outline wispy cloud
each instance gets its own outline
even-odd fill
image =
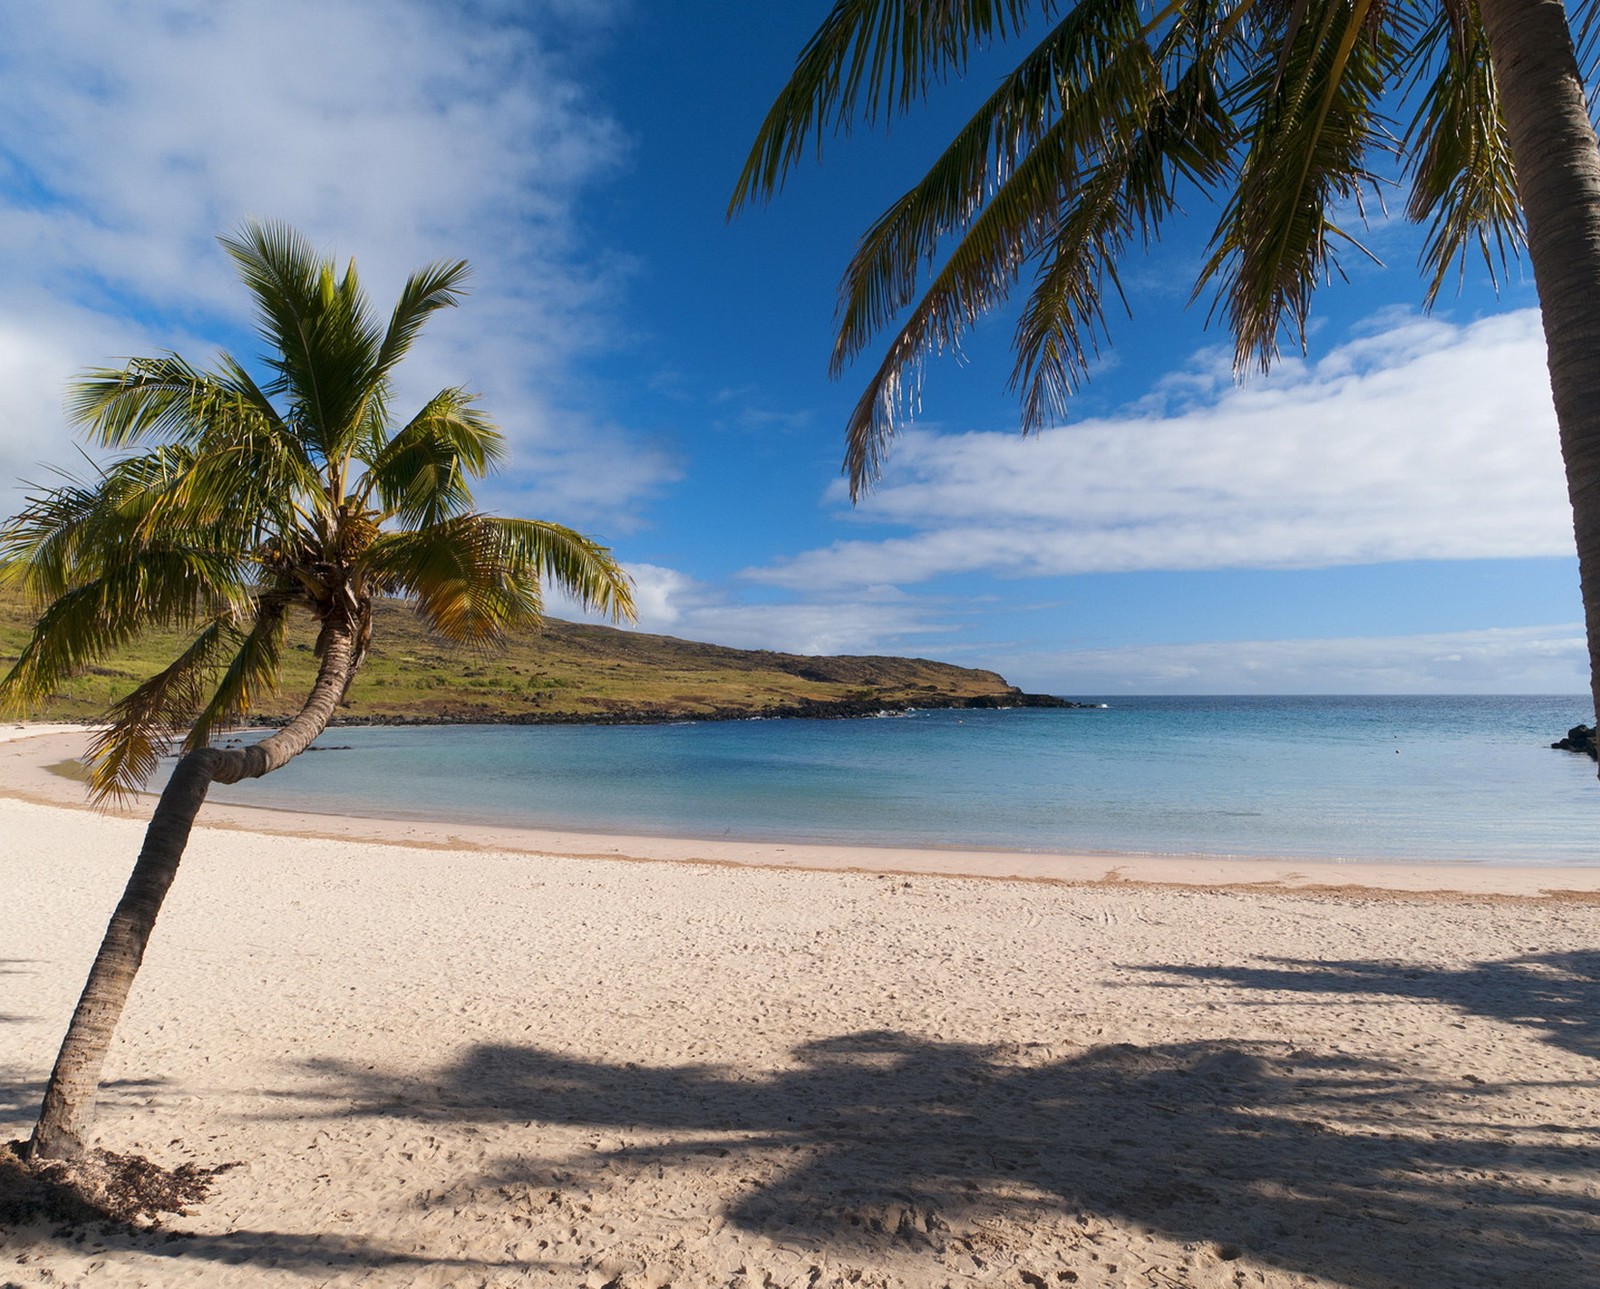
[[[1588,659],[1582,625],[1577,623],[1552,626],[1374,638],[1270,640],[1151,645],[1092,650],[1018,651],[996,657],[995,665],[1021,686],[1068,694],[1222,693],[1227,694],[1469,692],[1586,693],[1588,686]]]
[[[632,563],[626,569],[634,581],[639,630],[743,648],[810,654],[913,652],[935,648],[933,643],[957,629],[951,621],[940,617],[938,602],[882,589],[810,600],[758,601],[740,597],[724,585],[703,582],[676,569],[645,563]],[[551,615],[571,620],[606,621],[581,609],[558,593],[546,606]]]
[[[498,497],[576,519],[629,506],[671,472],[665,457],[634,447],[626,430],[592,420],[563,395],[573,359],[606,342],[607,314],[628,264],[585,247],[576,205],[587,187],[619,172],[628,144],[546,38],[556,32],[570,44],[607,18],[608,3],[454,6],[410,0],[272,0],[215,5],[194,0],[64,0],[57,4],[0,9],[0,237],[8,250],[0,265],[0,363],[21,374],[5,410],[27,413],[0,430],[0,467],[13,474],[59,433],[61,354],[73,353],[73,369],[162,346],[193,348],[192,338],[244,323],[244,298],[213,238],[249,217],[287,219],[327,250],[356,257],[376,303],[386,305],[409,270],[437,258],[469,258],[476,269],[475,293],[465,309],[436,323],[405,377],[408,400],[458,382],[480,391],[514,442],[513,472]],[[47,360],[32,363],[16,336],[27,335]],[[622,454],[633,463],[626,472],[601,467]],[[39,299],[53,302],[38,326]]]
[[[1571,552],[1571,529],[1537,312],[1520,311],[1461,326],[1435,319],[1393,316],[1316,362],[1289,362],[1271,378],[1235,387],[1225,361],[1209,351],[1161,383],[1129,414],[1068,425],[1026,441],[1012,433],[908,433],[896,446],[885,485],[856,512],[860,522],[890,524],[909,531],[878,539],[845,540],[746,572],[754,582],[792,588],[905,585],[956,572],[984,572],[1005,577],[1164,569],[1308,567],[1407,560],[1561,555]]]

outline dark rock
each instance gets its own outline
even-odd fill
[[[932,702],[927,706],[943,706],[982,709],[1005,709],[1017,707],[1063,709],[1086,709],[1095,706],[1051,695],[1022,693],[1019,689],[1004,694],[976,696],[946,703]]]
[[[1570,729],[1566,737],[1551,744],[1551,748],[1587,754],[1592,759],[1600,761],[1600,754],[1597,750],[1595,728],[1584,725],[1577,725]]]
[[[1005,710],[1015,708],[1088,709],[1096,706],[1055,696],[1011,690],[1001,694],[972,696],[931,695],[912,701],[874,697],[830,699],[797,699],[760,708],[724,707],[690,710],[668,707],[618,707],[608,711],[503,713],[486,706],[468,710],[410,714],[337,714],[329,721],[329,727],[374,726],[433,726],[463,724],[560,725],[630,725],[693,721],[727,721],[757,719],[849,719],[901,713],[911,710]],[[282,727],[288,717],[255,717],[246,723],[263,727]],[[309,750],[344,750],[333,746]]]

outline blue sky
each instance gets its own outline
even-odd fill
[[[1026,688],[1069,694],[1184,692],[1574,692],[1587,689],[1575,560],[1533,289],[1516,267],[1497,297],[1479,269],[1424,316],[1415,230],[1373,203],[1363,238],[1386,268],[1351,252],[1314,305],[1310,347],[1263,378],[1234,381],[1228,340],[1188,298],[1213,215],[1204,207],[1123,272],[1133,318],[1112,314],[1109,342],[1068,423],[1024,440],[1008,393],[1007,317],[980,325],[962,357],[931,364],[916,424],[898,440],[879,489],[852,508],[839,481],[843,422],[878,351],[835,383],[826,377],[837,278],[860,230],[917,175],[1007,59],[999,50],[919,117],[833,143],[770,204],[725,222],[727,199],[758,122],[827,3],[666,0],[165,2],[65,1],[0,10],[0,480],[39,481],[79,461],[60,410],[73,372],[164,347],[204,361],[219,347],[253,354],[246,303],[214,238],[249,217],[288,220],[332,254],[356,258],[375,300],[385,306],[411,267],[460,256],[475,265],[474,295],[430,329],[403,378],[407,399],[459,382],[478,391],[514,445],[509,467],[481,491],[488,508],[564,521],[607,540],[637,579],[643,629],[750,648],[913,654],[995,669]]]

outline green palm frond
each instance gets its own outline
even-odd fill
[[[76,552],[102,503],[98,487],[75,482],[30,497],[23,510],[0,527],[0,577],[6,584],[20,587],[35,606],[41,608],[73,588]]]
[[[414,598],[418,613],[431,629],[450,640],[466,643],[482,643],[494,640],[506,630],[536,624],[542,612],[542,596],[537,576],[516,577],[506,565],[500,543],[481,515],[460,515],[420,530],[381,534],[368,550],[364,559],[374,589]]]
[[[304,441],[278,413],[265,392],[261,390],[249,372],[233,356],[223,353],[220,358],[222,378],[244,398],[268,411],[259,423],[245,421],[223,427],[229,432],[213,435],[203,446],[220,446],[240,440],[257,442],[262,466],[271,482],[263,486],[276,490],[286,490],[303,495],[319,490],[322,480]]]
[[[260,539],[262,531],[283,517],[273,458],[252,450],[272,441],[246,432],[237,443],[203,452],[165,445],[106,464],[94,486],[75,484],[33,498],[0,533],[0,552],[23,585],[55,595],[145,550],[183,549],[243,560]]]
[[[190,550],[237,557],[243,545],[226,541],[226,534],[241,530],[219,521],[208,509],[197,510],[186,498],[190,477],[197,466],[198,456],[188,449],[160,447],[103,465],[92,485],[76,481],[30,498],[22,511],[0,528],[0,560],[14,580],[56,594],[154,551]]]
[[[152,440],[177,445],[190,445],[216,425],[256,422],[282,429],[272,405],[251,386],[241,388],[224,379],[199,371],[175,353],[131,360],[122,369],[94,369],[83,374],[71,387],[68,404],[69,419],[88,432],[92,440],[108,447],[123,447]]]
[[[230,615],[210,621],[171,664],[145,681],[109,709],[107,726],[91,740],[86,751],[91,799],[123,801],[153,776],[163,752],[186,730],[205,701],[208,685],[222,656],[239,641],[240,633]]]
[[[449,639],[470,643],[490,642],[509,630],[536,625],[543,611],[542,583],[547,579],[565,589],[586,606],[619,618],[633,617],[631,589],[625,574],[606,548],[565,527],[538,521],[504,519],[468,513],[416,531],[381,534],[364,557],[375,587],[415,598],[418,611],[431,628]]]
[[[729,215],[752,201],[770,199],[814,138],[818,147],[830,129],[847,132],[854,120],[870,122],[902,112],[948,75],[965,70],[971,51],[1020,31],[1030,10],[1048,13],[1057,7],[1053,0],[839,0],[797,59],[796,69],[764,121],[736,185]]]
[[[868,229],[845,272],[840,291],[840,326],[830,369],[837,376],[881,328],[916,298],[919,275],[936,261],[940,240],[969,226],[992,195],[991,215],[978,271],[961,279],[977,295],[963,310],[971,317],[995,304],[1041,236],[1041,227],[1052,219],[1062,183],[1070,181],[1082,158],[1095,156],[1146,96],[1151,68],[1137,0],[1083,0],[1001,82],[918,183]],[[1020,166],[1028,168],[1023,182],[1011,182]]]
[[[261,696],[277,692],[282,663],[282,652],[285,635],[288,599],[279,593],[256,596],[254,619],[248,630],[238,638],[236,653],[214,685],[213,691],[194,719],[183,744],[186,751],[207,746],[216,730],[237,723],[251,711]]]
[[[1058,221],[1016,327],[1013,345],[1016,357],[1010,384],[1021,395],[1023,432],[1033,431],[1065,416],[1068,397],[1086,380],[1094,341],[1103,331],[1102,281],[1119,288],[1117,263],[1136,230],[1148,241],[1175,204],[1175,184],[1180,178],[1199,185],[1217,183],[1226,171],[1231,125],[1204,62],[1194,61],[1172,93],[1153,97],[1141,128],[1109,150],[1077,189]]]
[[[1012,341],[1017,363],[1011,370],[1011,388],[1022,396],[1022,430],[1029,433],[1066,415],[1067,398],[1087,380],[1091,352],[1104,327],[1101,281],[1118,288],[1117,264],[1136,231],[1147,246],[1178,202],[1179,180],[1205,189],[1227,177],[1234,126],[1222,103],[1210,57],[1189,56],[1176,85],[1144,94],[1142,118],[1111,135],[1094,166],[1071,191],[1056,220]],[[1195,34],[1174,23],[1151,62],[1158,67]]]
[[[1477,244],[1492,283],[1502,278],[1509,255],[1518,252],[1525,235],[1507,134],[1501,117],[1486,43],[1474,3],[1446,4],[1418,41],[1413,52],[1419,81],[1431,66],[1436,72],[1421,90],[1421,100],[1404,141],[1412,183],[1407,209],[1408,218],[1430,226],[1421,261],[1431,272],[1424,303],[1432,305],[1453,263],[1463,275],[1470,246]]]
[[[520,570],[535,572],[541,580],[560,587],[586,610],[605,614],[615,621],[633,621],[636,615],[631,581],[608,548],[571,528],[545,521],[490,516],[485,521],[496,535],[501,555],[512,577]]]
[[[410,275],[396,304],[376,359],[375,374],[384,379],[406,354],[429,316],[440,309],[458,305],[464,293],[464,284],[471,274],[466,261],[438,262]]]
[[[269,524],[274,498],[315,494],[320,488],[317,471],[300,442],[241,366],[224,355],[222,374],[200,373],[176,355],[157,359],[136,359],[120,370],[102,369],[87,373],[72,385],[69,408],[72,419],[96,441],[111,447],[158,439],[160,443],[138,468],[160,467],[159,492],[147,490],[151,504],[182,512],[190,524],[237,523],[248,515]]]
[[[266,389],[271,396],[286,396],[291,404],[287,419],[325,462],[337,462],[347,456],[364,420],[367,405],[384,379],[377,365],[383,340],[352,263],[341,277],[296,231],[277,223],[246,224],[237,235],[219,239],[234,261],[241,278],[257,299],[258,329],[274,350],[266,360],[278,376]]]
[[[1079,0],[993,92],[922,179],[868,229],[841,284],[840,326],[830,368],[836,376],[892,318],[916,300],[846,423],[846,471],[855,497],[874,480],[897,419],[911,411],[928,357],[958,348],[964,332],[1008,297],[1029,260],[1044,255],[1040,279],[1019,328],[1019,361],[1012,383],[1025,390],[1024,427],[1031,430],[1059,413],[1068,391],[1083,378],[1102,323],[1101,285],[1116,282],[1115,262],[1135,230],[1149,241],[1176,202],[1176,182],[1213,185],[1229,172],[1233,127],[1215,83],[1217,14],[1204,0],[1166,9],[1151,22],[1136,0]],[[949,235],[959,239],[941,265],[940,242]],[[1163,66],[1179,68],[1171,88],[1162,85]]]
[[[365,504],[374,495],[383,513],[412,528],[431,525],[471,507],[470,479],[482,478],[504,456],[504,437],[475,404],[475,397],[459,387],[438,392],[403,429],[378,446],[354,495]]]
[[[249,594],[237,560],[201,549],[147,549],[107,570],[104,574],[57,597],[40,616],[17,662],[0,683],[0,706],[24,711],[56,691],[66,679],[150,630],[185,626],[221,610],[235,610]]]
[[[1254,72],[1240,81],[1235,116],[1254,122],[1235,191],[1224,210],[1195,293],[1217,279],[1219,307],[1224,307],[1235,339],[1237,366],[1270,366],[1285,328],[1302,343],[1311,293],[1337,266],[1331,243],[1340,239],[1364,251],[1356,240],[1332,221],[1333,209],[1340,200],[1360,204],[1365,192],[1377,190],[1378,178],[1364,161],[1369,149],[1395,150],[1377,106],[1402,62],[1403,51],[1390,28],[1377,20],[1376,0],[1302,0],[1293,7],[1287,32],[1273,23],[1261,35],[1274,57],[1259,56]]]
[[[1353,230],[1401,161],[1410,183],[1406,214],[1429,229],[1421,258],[1430,275],[1424,302],[1432,306],[1447,274],[1476,250],[1495,283],[1523,242],[1522,213],[1478,0],[1040,0],[836,0],[759,127],[734,189],[729,214],[773,196],[807,151],[861,123],[884,123],[967,69],[972,52],[1038,23],[1049,28],[918,183],[868,227],[843,276],[832,375],[860,357],[883,329],[899,324],[848,418],[845,469],[854,499],[875,479],[897,420],[914,412],[924,363],[954,349],[978,318],[1005,303],[1032,264],[1038,269],[1015,331],[1012,386],[1020,395],[1024,432],[1057,418],[1083,380],[1104,324],[1104,296],[1118,287],[1118,266],[1139,235],[1148,243],[1182,198],[1218,200],[1222,208],[1194,289],[1230,327],[1238,370],[1270,367],[1285,336],[1304,346],[1312,293],[1336,273],[1346,249],[1372,257]],[[1600,1],[1569,0],[1569,26],[1592,105],[1600,59]],[[1403,136],[1385,114],[1401,105],[1413,116]]]
[[[1084,184],[1092,189],[1098,168],[1124,137],[1138,132],[1139,114],[1148,111],[1151,52],[1141,36],[1135,7],[1120,0],[1108,0],[1101,6],[1084,5],[1036,51],[1039,65],[1055,68],[1054,84],[1069,70],[1078,79],[1064,90],[1053,120],[1029,146],[971,221],[893,340],[846,423],[846,469],[853,498],[876,479],[897,420],[914,402],[923,362],[931,355],[957,348],[966,329],[1006,298],[1027,260],[1059,230],[1060,210]],[[874,227],[847,274],[845,288],[865,304],[846,314],[846,328],[876,322],[874,296],[884,304],[897,303],[911,287],[920,264],[889,252],[896,242]],[[1085,336],[1100,324],[1098,271],[1092,266],[1080,294],[1081,312],[1058,317],[1066,343],[1062,356],[1082,355]],[[933,206],[945,200],[940,191],[957,168],[942,158],[930,175]],[[1148,223],[1161,217],[1148,193],[1139,204],[1120,207],[1123,215]],[[858,344],[856,335],[842,330],[834,365]],[[924,200],[921,183],[900,205],[914,208]],[[997,102],[993,97],[979,117],[988,117]],[[878,254],[879,264],[861,262],[867,254]],[[893,210],[878,225],[903,217]],[[1024,81],[1040,86],[1031,73]],[[910,217],[908,226],[926,222]]]
[[[195,462],[190,449],[163,447],[107,465],[93,485],[74,483],[30,499],[22,512],[0,529],[0,562],[8,579],[26,588],[43,610],[21,657],[0,686],[0,699],[13,707],[26,707],[53,692],[67,677],[153,628],[179,626],[223,612],[238,612],[246,602],[248,555],[238,544],[226,541],[230,526],[206,514],[198,520],[171,496]]]

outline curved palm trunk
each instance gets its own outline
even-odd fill
[[[348,625],[327,625],[319,638],[322,665],[303,709],[284,728],[243,750],[199,749],[180,759],[151,817],[142,848],[123,895],[111,919],[54,1066],[28,1150],[29,1159],[73,1159],[85,1154],[101,1070],[163,901],[176,873],[196,816],[213,781],[230,783],[276,770],[306,748],[326,727],[357,664],[354,634]]]
[[[1591,665],[1591,690],[1600,711],[1600,155],[1575,57],[1567,14],[1561,0],[1478,0],[1504,119],[1507,127],[1547,343],[1548,362],[1572,508]]]

